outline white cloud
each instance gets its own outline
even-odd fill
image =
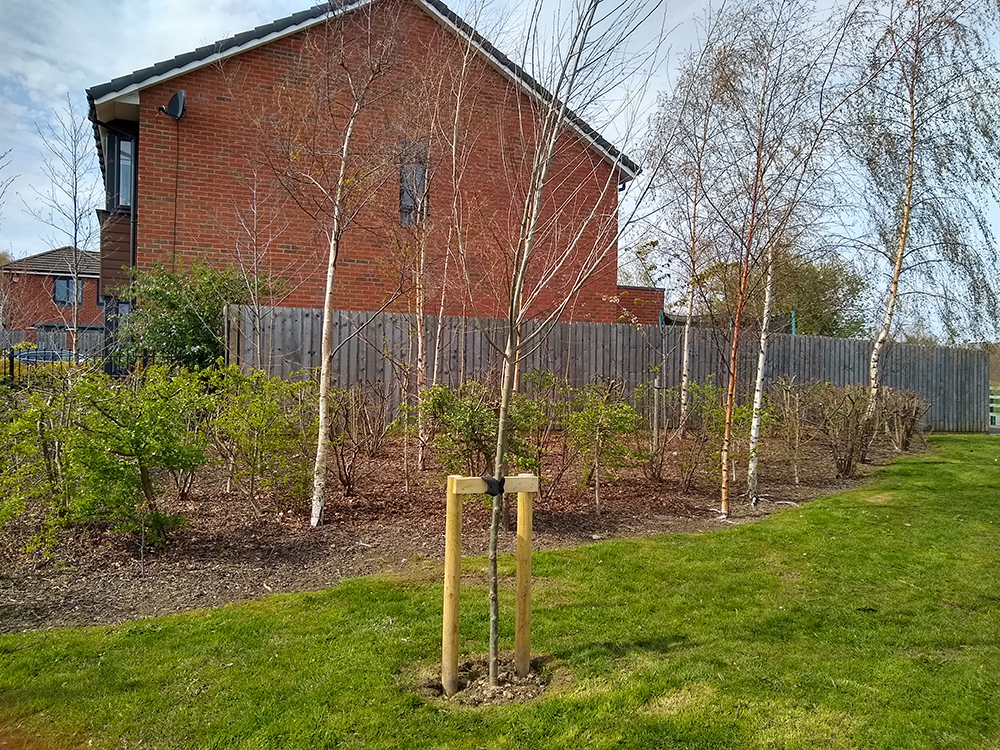
[[[35,196],[29,186],[43,185],[41,144],[35,127],[48,128],[53,110],[61,107],[68,92],[81,112],[86,110],[85,89],[309,7],[311,0],[262,0],[246,2],[231,0],[118,0],[99,2],[95,0],[3,0],[0,4],[0,152],[11,149],[10,165],[5,175],[19,175],[0,209],[0,248],[18,257],[48,249],[49,231],[24,212],[22,200],[32,205]]]
[[[21,175],[13,187],[30,203],[33,194],[27,185],[42,185],[40,142],[35,129],[49,126],[53,109],[61,107],[68,92],[82,112],[86,110],[85,89],[313,6],[320,0],[45,0],[0,0],[0,152],[12,147],[10,172]],[[23,213],[20,200],[8,192],[0,223],[0,248],[19,256],[48,249],[43,239],[49,232]],[[505,32],[516,28],[517,0],[493,0],[481,20],[484,32],[502,45]],[[455,0],[450,4],[456,12],[472,20],[480,15],[473,9],[481,0]],[[679,0],[673,7],[676,20],[685,20],[702,0]],[[502,19],[491,25],[490,18]]]

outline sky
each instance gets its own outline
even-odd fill
[[[87,112],[85,89],[315,5],[315,0],[67,0],[1,0],[0,5],[0,154],[9,150],[8,166],[0,172],[0,180],[15,177],[0,206],[0,250],[16,259],[69,243],[28,212],[41,208],[35,191],[48,188],[42,169],[43,145],[38,131],[46,132],[53,125],[53,110],[65,110],[67,94],[78,112],[85,117]],[[670,24],[692,19],[699,1],[678,0],[666,9]],[[468,12],[457,2],[448,4],[469,20]],[[675,30],[670,34],[673,45],[685,35]]]
[[[65,109],[67,93],[80,114],[87,116],[86,89],[152,64],[309,7],[309,0],[41,0],[3,0],[0,4],[0,153],[10,150],[8,166],[0,174],[0,179],[15,177],[0,207],[0,249],[16,258],[44,251],[61,241],[50,228],[28,214],[27,209],[40,207],[35,191],[48,188],[42,169],[43,146],[38,133],[51,127],[54,109]]]

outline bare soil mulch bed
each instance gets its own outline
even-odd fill
[[[32,529],[15,523],[0,533],[0,634],[61,627],[102,625],[249,600],[273,593],[324,589],[346,578],[387,571],[404,572],[420,561],[443,559],[445,493],[443,472],[426,473],[416,481],[424,483],[407,494],[388,458],[360,484],[364,490],[352,497],[329,495],[324,525],[311,529],[306,503],[265,505],[259,514],[246,501],[221,491],[222,482],[197,484],[188,501],[164,500],[165,511],[185,516],[187,527],[173,532],[163,550],[141,550],[138,538],[97,528],[61,530],[58,549],[51,557],[25,556],[22,551]],[[682,494],[677,477],[654,483],[632,469],[611,483],[602,482],[602,513],[596,516],[592,488],[576,491],[570,481],[553,499],[538,498],[534,504],[533,543],[536,549],[564,548],[605,539],[674,532],[703,532],[753,520],[849,486],[834,477],[827,454],[816,448],[807,459],[803,485],[792,485],[789,467],[780,461],[762,462],[762,502],[754,507],[736,497],[729,518],[720,518],[717,493],[711,489]],[[484,555],[487,550],[488,508],[479,498],[469,498],[463,510],[463,554]],[[501,551],[514,552],[515,532],[502,531]]]

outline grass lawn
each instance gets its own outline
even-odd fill
[[[586,748],[999,748],[1000,728],[1000,442],[987,436],[935,438],[933,453],[906,458],[879,473],[869,486],[723,532],[613,542],[534,556],[533,651],[550,656],[557,684],[534,703],[494,708],[457,708],[419,698],[413,687],[439,660],[441,617],[440,566],[427,566],[406,580],[366,577],[320,593],[274,596],[248,604],[142,621],[118,627],[55,631],[0,637],[0,724],[44,740],[46,748]],[[466,561],[461,628],[463,653],[486,652],[487,610],[483,560]],[[502,638],[505,647],[513,645],[513,560],[501,563],[507,582]]]

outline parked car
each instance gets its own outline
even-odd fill
[[[72,352],[68,350],[24,350],[15,353],[15,359],[20,362],[27,365],[61,362],[70,362],[74,359]]]

